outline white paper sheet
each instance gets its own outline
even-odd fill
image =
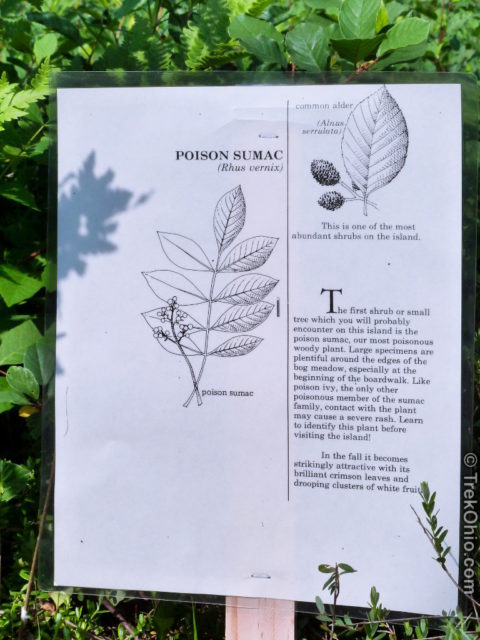
[[[352,86],[301,86],[175,87],[58,90],[59,262],[57,329],[55,539],[55,585],[267,597],[313,602],[323,582],[318,563],[349,562],[358,572],[343,579],[341,604],[363,606],[374,583],[389,609],[435,613],[455,607],[457,591],[439,567],[409,505],[422,509],[416,490],[424,479],[437,491],[440,520],[448,530],[453,556],[458,557],[460,434],[461,282],[461,102],[459,85],[360,85]],[[179,308],[167,303],[176,296]]]

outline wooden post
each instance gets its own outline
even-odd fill
[[[248,598],[228,596],[226,600],[226,625],[225,640],[294,640],[294,619],[295,607],[293,601],[258,598]]]

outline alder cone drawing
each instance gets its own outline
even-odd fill
[[[408,130],[404,116],[398,104],[385,87],[383,86],[357,105],[350,114],[345,127],[341,144],[343,160],[354,189],[362,194],[365,204],[369,195],[390,183],[402,169],[406,161],[408,148]]]

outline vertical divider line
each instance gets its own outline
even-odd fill
[[[289,132],[289,101],[287,98],[286,117],[286,139],[287,143],[286,154],[286,193],[287,205],[286,209],[287,217],[287,222],[286,226],[287,234],[286,244],[287,264],[287,300],[286,305],[287,327],[287,382],[286,405],[287,415],[287,501],[290,501],[290,289],[289,284],[290,262],[289,249],[290,245],[289,218],[289,151],[290,147]]]

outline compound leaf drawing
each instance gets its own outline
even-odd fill
[[[214,214],[214,231],[218,247],[219,253],[223,252],[233,241],[241,231],[245,223],[246,211],[245,201],[241,187],[238,187],[224,194],[217,203]]]
[[[159,239],[163,250],[169,260],[178,267],[189,270],[200,271],[211,271],[213,270],[205,253],[198,243],[191,239],[181,234],[158,232]]]
[[[272,303],[260,302],[252,305],[245,306],[245,305],[229,307],[225,312],[221,314],[212,327],[213,330],[228,332],[241,332],[253,329],[260,325],[269,315],[273,307]]]
[[[224,254],[243,228],[246,220],[246,205],[242,190],[240,185],[222,195],[216,205],[213,218],[214,234],[218,250],[216,257],[211,260],[196,241],[181,234],[158,232],[162,248],[168,260],[180,269],[211,272],[210,289],[207,297],[191,279],[176,271],[163,269],[143,273],[150,288],[166,305],[142,313],[143,317],[152,330],[155,340],[167,352],[183,358],[187,367],[194,387],[183,406],[187,407],[195,395],[199,406],[203,403],[199,386],[209,356],[234,357],[248,354],[261,343],[262,338],[249,335],[236,336],[213,348],[209,344],[211,332],[223,332],[238,333],[254,329],[264,322],[272,312],[273,304],[263,301],[279,281],[269,276],[255,273],[236,277],[215,294],[217,276],[224,278],[229,273],[251,271],[264,264],[274,249],[278,239],[266,236],[255,236],[241,242]],[[213,321],[213,308],[218,303],[231,305]],[[195,305],[195,316],[202,317],[201,322],[184,308]],[[195,368],[191,359],[195,356],[201,356],[201,364]],[[198,341],[203,340],[203,345],[199,346],[193,337],[195,333]]]
[[[180,274],[174,271],[168,270],[158,270],[156,271],[146,272],[143,274],[146,279],[148,284],[157,297],[165,302],[172,297],[172,293],[178,292],[181,296],[182,304],[187,305],[197,304],[201,302],[208,301],[206,297],[191,280]]]
[[[239,276],[224,287],[217,295],[213,301],[231,304],[251,304],[263,300],[272,290],[279,281],[275,279],[261,274],[250,274],[246,276]]]
[[[263,265],[269,257],[275,247],[278,238],[263,236],[255,236],[241,242],[231,249],[222,262],[219,271],[224,272],[241,272],[253,270]]]
[[[400,108],[385,86],[383,86],[358,104],[350,114],[345,127],[341,144],[344,163],[352,182],[352,188],[361,193],[364,201],[364,214],[367,209],[367,200],[370,194],[390,183],[398,174],[405,164],[408,148],[408,130],[404,116]]]
[[[218,357],[233,357],[245,355],[254,350],[260,343],[262,339],[254,336],[244,335],[233,337],[221,344],[208,354],[210,355],[214,355]]]

